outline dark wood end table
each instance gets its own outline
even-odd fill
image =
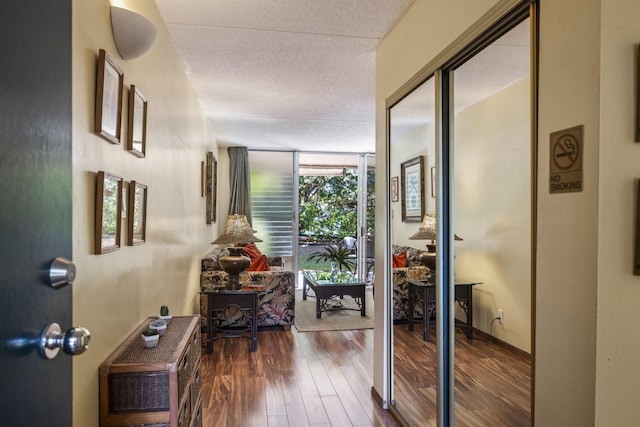
[[[408,280],[409,284],[409,291],[408,300],[409,304],[408,327],[410,331],[414,331],[414,305],[419,296],[422,302],[423,317],[422,321],[423,325],[423,341],[430,341],[430,318],[435,313],[436,293],[435,283],[432,283],[427,280]],[[466,314],[466,335],[468,339],[473,339],[473,286],[483,283],[482,282],[457,278],[454,279],[455,288],[454,297],[456,301]]]
[[[258,291],[226,290],[214,290],[201,292],[207,295],[208,303],[207,320],[208,324],[207,337],[207,353],[211,354],[213,351],[213,341],[217,339],[230,337],[235,338],[241,337],[250,339],[250,351],[253,352],[257,350],[257,340],[258,312],[257,301]],[[241,311],[247,319],[248,325],[243,328],[227,328],[218,326],[218,315],[230,307],[234,307]],[[222,335],[218,336],[219,331]]]

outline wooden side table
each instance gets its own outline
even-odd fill
[[[243,291],[218,290],[202,292],[207,295],[208,303],[208,307],[207,353],[211,354],[213,351],[213,341],[222,338],[248,338],[250,341],[250,350],[253,352],[257,350],[257,335],[258,317],[257,297],[260,292],[254,291]],[[247,327],[223,327],[219,325],[218,316],[227,309],[233,307],[242,312],[248,323]],[[220,337],[217,333],[221,333]]]
[[[435,310],[436,295],[435,290],[435,284],[425,281],[409,280],[409,289],[408,298],[409,302],[408,325],[409,330],[413,332],[414,316],[414,306],[419,296],[422,302],[423,316],[422,322],[423,324],[423,341],[430,341],[430,318]],[[454,296],[455,300],[463,310],[466,316],[466,335],[468,339],[473,339],[473,286],[483,283],[478,281],[461,279],[456,277],[454,280]]]

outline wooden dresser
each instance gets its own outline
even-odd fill
[[[200,389],[201,365],[200,316],[179,316],[174,318],[155,348],[144,348],[140,335],[153,318],[146,319],[106,360],[99,368],[100,403],[100,426],[171,427],[202,427],[202,409]]]

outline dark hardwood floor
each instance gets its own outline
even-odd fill
[[[373,330],[298,333],[293,327],[290,331],[260,331],[258,335],[258,351],[251,353],[247,339],[224,339],[214,342],[214,354],[203,353],[202,382],[203,426],[270,426],[399,426],[388,411],[381,410],[371,395],[373,360]],[[482,338],[468,342],[462,333],[456,333],[456,426],[529,426],[529,363],[522,357]],[[406,345],[396,345],[396,365],[401,359],[404,367],[396,369],[396,399],[404,416],[414,426],[435,425],[435,343],[422,343],[419,332],[406,333],[407,325],[397,325],[395,334]]]
[[[529,355],[497,341],[482,333],[474,332],[474,339],[468,340],[461,328],[456,328],[454,361],[455,401],[454,415],[456,427],[521,427],[530,426],[530,387],[531,365]],[[435,330],[432,329],[431,341],[425,343],[422,339],[422,332],[417,328],[409,333],[407,325],[394,325],[394,347],[395,377],[394,381],[396,406],[408,424],[412,426],[436,426],[436,355]]]

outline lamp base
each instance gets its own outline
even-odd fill
[[[228,280],[226,286],[227,289],[234,290],[239,290],[241,286],[239,279],[239,274],[247,269],[251,262],[249,258],[243,255],[243,247],[228,247],[229,253],[230,254],[219,258],[218,262],[222,270],[228,273]]]
[[[436,264],[436,253],[434,252],[422,252],[419,257],[421,262],[423,266],[427,267],[433,272],[435,272]]]

